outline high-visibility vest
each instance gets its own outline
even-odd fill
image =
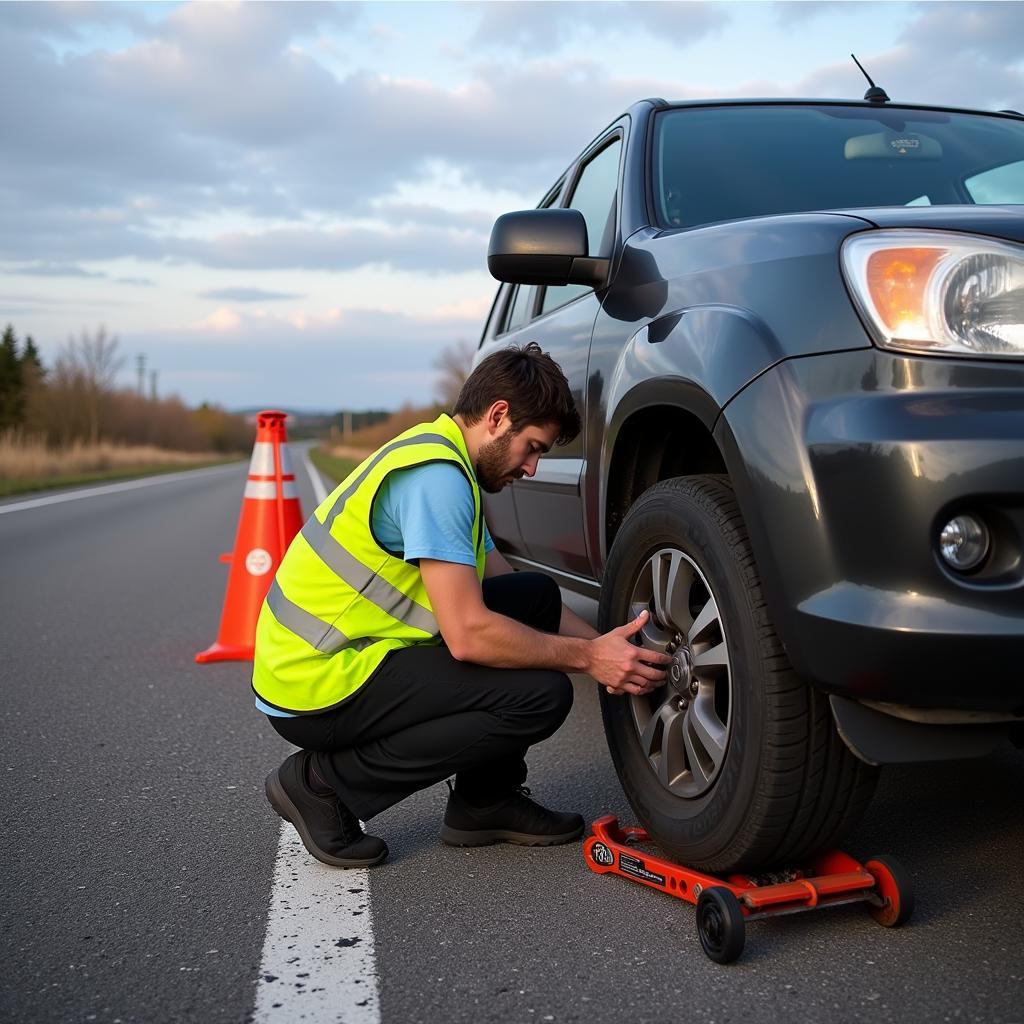
[[[270,706],[295,713],[317,713],[334,707],[359,690],[390,652],[414,644],[440,644],[439,628],[419,568],[381,546],[373,534],[371,519],[375,499],[388,474],[397,470],[436,461],[452,462],[467,476],[473,496],[476,563],[479,578],[483,580],[485,559],[484,525],[479,488],[461,429],[448,415],[441,415],[437,420],[412,427],[365,460],[318,507],[288,548],[262,607],[256,629],[253,688],[258,697]]]

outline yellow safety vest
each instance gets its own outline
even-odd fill
[[[318,507],[288,548],[262,607],[256,628],[253,689],[262,702],[292,713],[316,713],[335,707],[360,688],[390,652],[413,644],[440,644],[439,629],[419,568],[381,546],[372,532],[372,511],[377,494],[390,472],[436,461],[452,462],[465,473],[473,494],[475,550],[478,576],[483,580],[485,559],[484,528],[479,488],[461,429],[448,415],[441,415],[437,420],[412,427],[365,460]]]

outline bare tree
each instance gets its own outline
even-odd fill
[[[451,409],[455,404],[463,385],[471,370],[475,346],[466,339],[460,339],[442,350],[434,364],[435,368],[439,370],[439,377],[437,383],[437,393],[442,403],[446,408]]]
[[[100,415],[103,400],[113,392],[115,378],[123,362],[123,356],[118,352],[119,342],[116,336],[109,336],[104,325],[100,325],[92,336],[84,328],[77,339],[71,336],[59,356],[58,365],[62,364],[70,378],[76,381],[82,392],[88,424],[88,441],[94,445],[98,443],[100,434]]]

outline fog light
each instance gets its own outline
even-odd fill
[[[981,521],[973,516],[964,514],[954,517],[942,529],[939,540],[941,554],[947,564],[958,571],[965,572],[976,568],[984,561],[989,549],[989,532]]]

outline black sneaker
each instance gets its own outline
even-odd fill
[[[295,827],[306,849],[318,860],[326,864],[345,868],[368,867],[382,862],[388,854],[388,847],[382,839],[364,833],[356,816],[335,796],[318,796],[306,782],[306,767],[310,751],[299,751],[287,758],[280,767],[266,776],[265,787],[267,798],[277,814]]]
[[[534,846],[545,846],[567,843],[579,838],[583,830],[583,818],[578,814],[548,810],[530,799],[530,789],[521,785],[513,794],[490,806],[480,807],[468,804],[448,782],[450,794],[441,831],[441,839],[446,845],[461,846],[477,846],[503,842]]]

